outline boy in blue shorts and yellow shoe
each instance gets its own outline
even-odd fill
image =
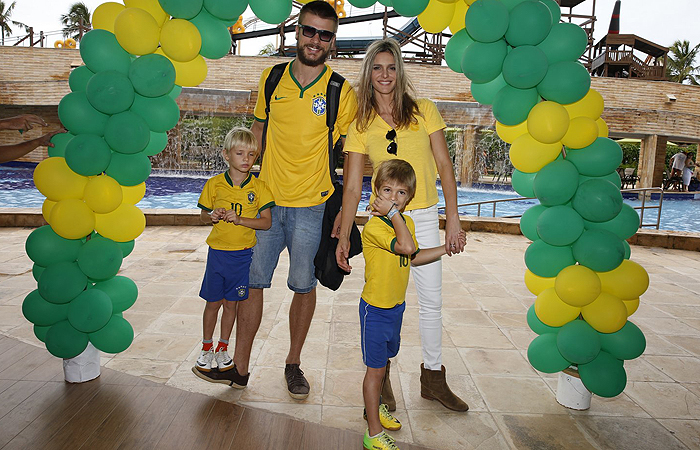
[[[411,265],[427,264],[436,260],[446,253],[444,246],[419,250],[415,237],[415,227],[412,218],[400,214],[414,196],[416,187],[416,174],[409,163],[398,158],[384,161],[379,167],[374,181],[375,199],[372,205],[372,217],[365,225],[362,233],[363,253],[365,260],[365,284],[360,302],[361,341],[363,360],[367,368],[363,384],[363,394],[365,406],[365,415],[368,425],[363,441],[364,448],[374,450],[396,450],[395,440],[382,429],[395,430],[401,429],[401,423],[388,412],[387,404],[380,404],[380,393],[388,359],[397,355],[400,344],[400,332],[405,305],[405,296]],[[466,239],[461,231],[460,240]]]
[[[258,145],[255,136],[247,128],[235,127],[226,135],[224,142],[223,156],[229,165],[228,171],[215,176],[207,181],[198,202],[202,220],[213,224],[213,228],[206,241],[209,246],[206,269],[199,296],[207,301],[203,315],[203,347],[193,371],[200,378],[213,382],[222,382],[242,390],[247,384],[249,374],[239,374],[233,359],[227,354],[228,342],[236,318],[238,302],[248,299],[249,270],[256,238],[255,230],[265,230],[271,226],[271,208],[274,204],[272,193],[265,183],[249,173],[258,153]],[[219,345],[214,349],[212,340],[219,309],[223,306]],[[217,366],[215,372],[212,366],[214,359]],[[220,376],[221,372],[226,372],[226,377]]]

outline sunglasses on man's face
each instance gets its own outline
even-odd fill
[[[301,29],[303,36],[309,38],[313,38],[317,33],[320,40],[324,42],[330,42],[335,35],[335,33],[331,31],[325,30],[321,30],[311,26],[299,24],[299,28]]]
[[[385,136],[387,140],[391,141],[387,147],[387,151],[389,154],[396,155],[397,153],[397,144],[395,141],[397,135],[395,129],[391,129],[391,130],[387,132]]]

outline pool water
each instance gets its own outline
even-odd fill
[[[143,209],[159,208],[172,209],[197,209],[198,197],[209,176],[153,175],[146,182],[146,194],[142,201],[136,205]],[[32,179],[33,165],[11,165],[0,165],[0,207],[41,207],[45,198],[36,190]],[[696,232],[700,232],[700,196],[696,195],[695,200],[685,199],[664,198],[660,229]],[[458,204],[519,197],[513,190],[495,190],[491,188],[458,188]],[[518,216],[533,205],[538,204],[538,200],[519,200],[497,204],[495,217]],[[370,192],[370,184],[367,179],[363,185],[363,194],[358,210],[364,211],[368,203]],[[477,215],[477,206],[459,207],[459,214],[473,216]],[[644,223],[655,222],[657,211],[653,209],[645,211]],[[486,204],[481,206],[481,216],[492,216],[493,204]],[[642,202],[638,200],[624,199],[630,206],[640,206]],[[444,206],[444,201],[440,187],[438,186],[439,201],[438,206]],[[653,200],[646,205],[659,205]]]

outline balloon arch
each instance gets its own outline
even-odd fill
[[[538,335],[528,347],[528,360],[539,371],[553,373],[575,366],[585,386],[596,395],[611,397],[622,392],[627,382],[623,361],[639,357],[645,348],[645,336],[627,318],[635,312],[650,280],[644,268],[629,260],[630,248],[626,241],[640,227],[637,212],[622,201],[617,168],[623,156],[619,145],[607,138],[602,96],[590,87],[590,75],[578,61],[587,46],[587,33],[572,23],[560,23],[560,8],[554,0],[378,0],[405,17],[417,17],[425,31],[438,33],[449,27],[453,34],[444,51],[447,66],[471,79],[471,93],[478,102],[492,106],[498,135],[510,145],[514,189],[523,196],[539,198],[540,204],[527,210],[520,221],[523,234],[532,241],[525,254],[525,284],[537,298],[527,315],[528,326]],[[84,65],[72,71],[69,80],[71,92],[60,101],[57,114],[68,132],[55,136],[47,158],[34,169],[36,187],[46,198],[41,212],[49,225],[34,230],[25,243],[38,287],[25,298],[22,309],[38,337],[55,357],[72,358],[84,351],[89,342],[107,354],[127,350],[133,339],[133,329],[122,313],[136,302],[138,288],[130,278],[116,275],[146,225],[145,215],[135,206],[145,194],[145,182],[151,171],[150,159],[167,145],[167,131],[177,125],[180,115],[176,100],[183,86],[196,86],[207,77],[206,59],[222,58],[232,47],[229,30],[249,5],[260,20],[276,25],[289,18],[293,0],[125,0],[123,4],[108,1],[95,9],[92,29],[79,44]],[[356,7],[372,7],[376,0],[347,0]]]

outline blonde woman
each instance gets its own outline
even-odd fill
[[[405,72],[399,44],[391,38],[370,43],[363,61],[358,88],[358,112],[355,121],[350,125],[344,151],[348,152],[345,162],[343,207],[340,228],[337,232],[339,240],[336,255],[339,266],[347,271],[351,270],[348,260],[349,242],[348,237],[361,196],[364,161],[364,155],[368,154],[374,170],[373,182],[380,164],[387,159],[402,159],[411,164],[417,175],[416,195],[406,208],[406,212],[415,222],[417,243],[421,249],[440,246],[436,180],[439,172],[446,206],[445,250],[448,256],[459,253],[465,248],[459,238],[460,226],[457,208],[456,182],[444,134],[445,124],[434,103],[426,99],[418,99]],[[441,355],[442,331],[441,262],[437,261],[412,270],[419,301],[419,328],[422,346],[423,360],[421,367],[421,395],[425,398],[439,401],[447,408],[458,411],[467,411],[468,405],[454,394],[447,385]],[[389,380],[388,364],[382,390],[382,400],[392,412],[396,406]]]

